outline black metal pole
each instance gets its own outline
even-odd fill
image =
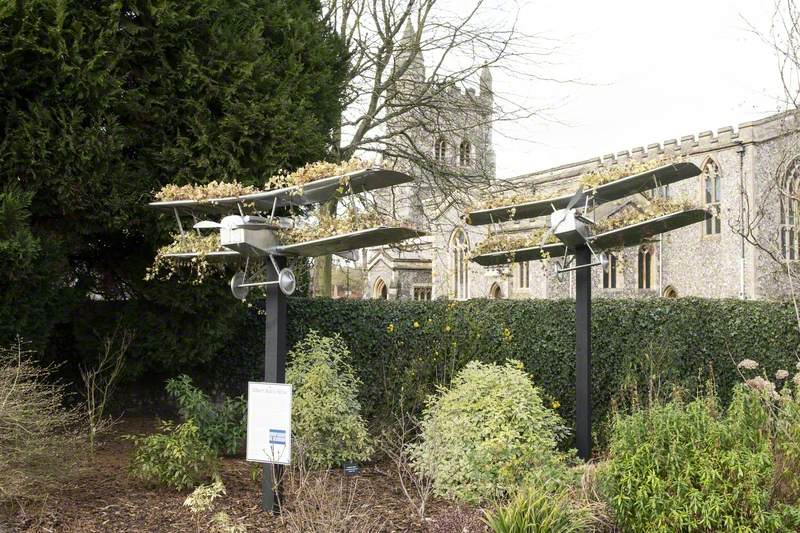
[[[575,271],[576,281],[576,409],[576,440],[578,456],[587,461],[591,455],[591,270],[588,266],[591,262],[591,253],[588,247],[583,246],[576,249],[576,266],[585,266]]]
[[[265,324],[265,381],[269,383],[284,383],[287,347],[287,306],[286,297],[276,284],[266,285]],[[283,472],[283,466],[275,464],[263,464],[262,495],[262,509],[277,514],[281,512],[281,497],[280,484]],[[274,281],[278,279],[278,272],[267,266],[267,281]],[[287,260],[283,257],[275,257],[277,268],[284,268]]]

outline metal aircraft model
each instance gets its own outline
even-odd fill
[[[291,244],[280,242],[279,231],[293,228],[294,218],[290,216],[296,208],[320,204],[332,199],[414,181],[412,177],[396,171],[374,168],[321,179],[306,184],[233,197],[200,200],[153,201],[149,206],[174,214],[181,234],[185,234],[183,219],[191,218],[193,231],[219,231],[222,251],[174,253],[166,256],[179,261],[201,257],[205,260],[244,261],[244,269],[236,273],[231,280],[231,291],[238,300],[244,298],[252,287],[262,286],[266,288],[264,378],[267,383],[284,383],[287,348],[287,297],[295,290],[295,275],[286,265],[288,256],[312,257],[338,253],[350,259],[352,252],[358,249],[391,244],[425,235],[420,230],[403,226],[378,226]],[[274,513],[280,513],[281,465],[264,464],[262,482],[262,509]],[[250,262],[263,264],[251,273]],[[221,220],[199,219],[210,215]]]
[[[466,217],[467,224],[483,225],[550,215],[549,228],[543,236],[539,245],[520,249],[499,251],[480,255],[471,259],[482,266],[491,266],[507,264],[513,252],[513,263],[549,258],[560,259],[556,263],[557,273],[576,269],[569,265],[577,247],[584,246],[588,247],[595,261],[588,266],[606,265],[607,257],[604,251],[638,245],[656,235],[677,229],[706,219],[712,215],[704,208],[688,209],[666,214],[623,227],[599,233],[592,231],[597,222],[592,215],[597,206],[696,176],[702,171],[692,163],[683,162],[667,165],[616,180],[586,191],[580,186],[575,193],[520,204],[470,212]],[[555,243],[552,238],[553,234],[558,238]]]
[[[550,258],[555,259],[557,276],[569,271],[575,271],[576,289],[576,442],[579,456],[589,460],[591,450],[591,267],[608,265],[608,251],[639,244],[660,234],[705,220],[714,215],[705,208],[681,209],[625,226],[595,233],[596,222],[594,215],[597,206],[700,175],[701,170],[692,163],[682,162],[666,165],[599,185],[585,192],[581,186],[574,194],[559,195],[552,198],[519,203],[495,208],[472,211],[465,216],[465,221],[472,225],[484,225],[549,215],[549,228],[536,246],[485,253],[472,257],[472,261],[485,266],[492,266]],[[574,257],[576,265],[571,266]]]
[[[379,226],[308,241],[286,244],[280,243],[279,232],[294,228],[294,218],[287,215],[295,208],[306,207],[350,194],[357,194],[413,181],[412,177],[396,171],[373,168],[317,180],[302,186],[294,186],[238,196],[200,200],[178,200],[151,202],[150,207],[173,213],[181,235],[187,231],[182,220],[191,216],[193,230],[199,231],[219,231],[221,250],[204,253],[193,251],[165,255],[176,260],[190,260],[199,256],[208,261],[244,260],[244,268],[236,273],[231,280],[231,291],[237,299],[244,299],[251,288],[276,284],[285,295],[291,294],[296,286],[294,273],[288,267],[279,268],[276,257],[306,256],[313,257],[334,254],[353,260],[355,250],[394,243],[425,235],[420,230],[404,226]],[[265,269],[274,269],[278,279],[265,280],[273,274]],[[205,219],[208,215],[221,217],[220,221]],[[269,262],[259,262],[265,258],[269,258]]]

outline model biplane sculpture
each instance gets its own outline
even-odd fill
[[[573,270],[576,274],[576,440],[579,457],[589,459],[591,451],[591,267],[607,265],[609,251],[639,244],[660,234],[702,221],[713,215],[705,208],[682,209],[609,230],[594,232],[598,222],[593,215],[597,206],[700,175],[701,170],[692,163],[682,162],[666,165],[615,180],[584,191],[582,187],[572,194],[559,195],[554,197],[472,211],[466,214],[465,221],[471,225],[485,225],[549,215],[549,229],[543,234],[538,245],[521,248],[495,251],[474,256],[471,260],[483,266],[492,266],[550,258],[555,260],[557,276]]]
[[[291,294],[294,289],[294,275],[289,269],[277,267],[276,258],[297,256],[312,257],[333,254],[351,257],[348,253],[358,249],[391,244],[422,235],[417,229],[401,226],[380,226],[298,243],[281,244],[278,233],[293,228],[295,217],[288,216],[292,209],[324,203],[330,199],[392,186],[412,181],[410,176],[396,171],[377,169],[367,169],[321,179],[302,186],[294,186],[232,197],[197,200],[176,200],[152,202],[151,207],[173,213],[181,235],[186,231],[182,218],[190,217],[193,221],[192,229],[199,231],[220,231],[221,250],[202,253],[191,251],[166,255],[176,260],[190,260],[201,256],[204,260],[219,261],[244,260],[244,270],[236,273],[231,281],[232,294],[240,300],[246,296],[250,288],[277,284],[284,294]],[[266,274],[265,270],[248,272],[251,258],[269,258],[267,270],[271,267],[278,276],[277,280],[267,281],[261,280]],[[210,215],[224,216],[218,221],[198,218]]]
[[[177,261],[190,261],[194,259],[243,263],[243,269],[235,273],[230,283],[234,298],[244,299],[252,287],[264,287],[266,292],[265,381],[273,383],[285,382],[286,340],[286,298],[295,290],[295,275],[286,265],[288,257],[314,257],[332,254],[345,256],[359,249],[392,244],[424,235],[420,230],[404,225],[382,225],[300,242],[282,243],[281,232],[292,229],[297,218],[297,210],[346,196],[375,190],[413,181],[411,176],[396,171],[372,168],[316,180],[309,183],[236,196],[198,200],[173,200],[151,202],[149,206],[174,215],[181,235],[188,231],[219,231],[221,249],[214,251],[191,251],[166,254],[167,258]],[[265,464],[262,486],[262,509],[279,513],[280,500],[278,492],[280,477],[279,466]],[[191,229],[187,229],[183,222],[191,220]]]

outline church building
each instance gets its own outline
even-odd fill
[[[668,297],[691,296],[712,298],[783,299],[789,294],[788,278],[779,263],[800,261],[800,236],[797,232],[800,213],[800,145],[800,114],[788,112],[739,125],[668,140],[526,174],[501,181],[495,175],[490,121],[470,122],[464,131],[450,128],[438,135],[420,131],[431,157],[455,171],[473,172],[476,166],[490,178],[497,190],[560,192],[575,191],[585,173],[633,161],[690,161],[703,170],[700,176],[598,208],[595,216],[604,216],[620,210],[641,208],[653,197],[686,198],[719,214],[709,220],[655,237],[644,244],[614,253],[605,269],[592,269],[594,297]],[[574,296],[574,273],[556,274],[552,261],[535,261],[488,269],[469,261],[470,254],[489,231],[528,232],[544,221],[520,221],[495,227],[474,227],[463,224],[463,207],[453,207],[424,223],[431,234],[411,247],[371,249],[366,254],[367,284],[364,297],[389,299],[562,298]],[[452,89],[447,96],[460,102],[457,113],[485,114],[492,106],[492,78],[486,67],[480,72],[479,93]],[[423,210],[435,210],[439,205],[426,205],[425,195],[411,189],[412,185],[394,192],[406,209],[399,215],[420,220]],[[421,55],[416,75],[424,77]]]

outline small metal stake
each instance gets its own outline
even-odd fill
[[[576,439],[578,454],[582,459],[587,460],[591,457],[591,268],[581,268],[590,264],[592,255],[590,249],[586,246],[581,246],[576,249],[576,260],[577,268],[575,276],[576,280]]]
[[[277,283],[266,284],[265,353],[265,381],[269,383],[284,383],[287,348],[287,304],[286,297],[279,288]],[[281,480],[283,473],[283,466],[275,464],[263,464],[262,495],[262,509],[278,515],[281,511]],[[277,281],[279,269],[286,267],[286,257],[275,257],[274,269],[266,268],[267,281]]]

